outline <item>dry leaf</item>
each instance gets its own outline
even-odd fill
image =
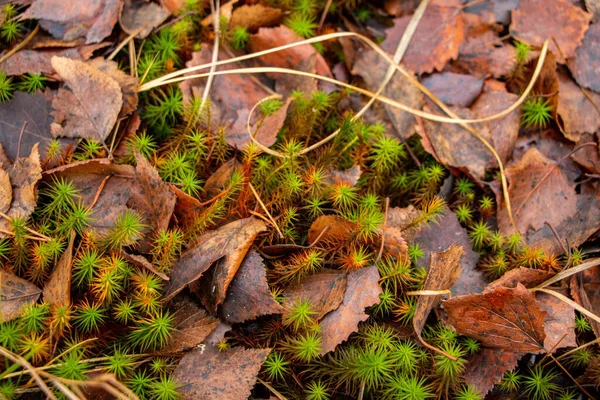
[[[205,296],[204,300],[210,302],[213,311],[224,299],[225,293],[239,266],[256,236],[260,232],[266,230],[265,224],[260,220],[251,217],[235,221],[207,233],[198,239],[196,245],[185,253],[173,268],[170,276],[170,280],[164,291],[166,300],[170,299],[191,283],[198,280],[210,266],[214,262],[223,257],[223,262],[214,268],[210,277],[207,289],[209,293]],[[208,295],[214,293],[214,297]]]
[[[34,144],[28,158],[18,158],[13,165],[7,169],[12,188],[12,201],[10,207],[6,213],[7,217],[14,218],[19,217],[28,218],[34,210],[37,202],[37,194],[36,190],[37,184],[41,178],[42,167],[41,169],[40,158],[37,144]],[[3,231],[11,231],[10,222],[5,218],[0,218],[0,229]],[[0,232],[0,240],[7,237],[6,233]]]
[[[470,75],[465,75],[447,72],[441,73],[434,73],[422,79],[422,84],[443,102],[450,105],[455,105],[465,107],[469,107],[479,95],[483,87],[483,80]]]
[[[388,210],[384,233],[385,241],[391,240],[399,235],[407,242],[411,242],[423,226],[422,224],[415,224],[416,219],[421,216],[421,212],[412,205],[404,208],[394,207]]]
[[[555,39],[565,57],[570,58],[575,55],[575,50],[581,43],[592,16],[568,0],[555,0],[551,1],[541,0],[520,0],[519,7],[512,12],[512,22],[510,26],[510,34],[515,38],[529,44],[540,47],[546,39],[551,37]],[[549,49],[555,54],[560,54],[551,40]]]
[[[437,291],[450,289],[454,284],[458,278],[461,272],[460,260],[464,253],[462,246],[453,245],[442,251],[438,251],[431,253],[427,277],[423,285],[423,290],[430,290]],[[443,296],[441,295],[419,296],[417,302],[413,320],[413,326],[416,334],[420,341],[424,343],[421,335],[427,319],[432,309],[439,303]]]
[[[219,194],[228,187],[230,179],[235,172],[244,172],[241,163],[235,158],[234,158],[224,163],[207,179],[203,189],[208,198],[213,198]]]
[[[444,215],[439,218],[437,223],[432,223],[427,226],[423,227],[414,239],[419,245],[426,255],[419,261],[418,266],[426,268],[431,264],[430,257],[436,253],[443,251],[454,245],[462,246],[463,251],[463,255],[460,259],[459,265],[461,270],[457,280],[451,287],[452,295],[456,296],[473,293],[477,293],[481,292],[487,283],[483,273],[476,268],[479,258],[479,254],[473,250],[473,245],[469,237],[466,229],[461,226],[454,212],[446,209]]]
[[[345,272],[337,270],[325,269],[317,273],[309,276],[299,283],[291,286],[286,289],[283,294],[285,299],[284,303],[284,307],[292,306],[297,301],[301,300],[308,301],[316,313],[314,319],[319,320],[329,312],[339,307],[343,300],[347,285],[347,278]]]
[[[320,241],[331,242],[345,242],[350,240],[353,231],[356,227],[356,224],[336,215],[324,215],[318,217],[311,225],[308,232],[308,240],[309,244],[313,244],[320,236]]]
[[[544,341],[544,350],[549,353],[565,347],[578,347],[574,326],[575,328],[575,312],[572,307],[554,296],[540,292],[535,293],[535,299],[539,302],[540,308],[545,313],[544,330],[546,334]]]
[[[135,183],[127,205],[137,211],[145,217],[146,221],[149,225],[149,234],[138,243],[142,252],[146,252],[150,251],[153,241],[159,231],[165,231],[168,227],[175,205],[175,196],[166,183],[164,183],[158,172],[145,157],[136,152],[135,156],[137,165],[135,171]]]
[[[279,24],[283,16],[282,9],[265,6],[259,3],[260,4],[247,5],[243,5],[237,8],[233,11],[229,25],[231,30],[237,27],[243,27],[252,33],[256,32],[260,27],[270,27]]]
[[[139,81],[138,78],[132,76],[120,70],[116,62],[102,58],[97,58],[89,62],[89,63],[115,80],[120,86],[123,98],[123,104],[119,116],[123,117],[131,113],[137,109],[138,103],[138,98],[137,89]]]
[[[463,376],[465,383],[485,396],[495,385],[500,382],[506,372],[512,370],[516,367],[519,360],[525,353],[517,353],[497,348],[488,348],[484,347],[471,358],[467,364]]]
[[[595,266],[573,276],[570,283],[571,295],[574,301],[583,307],[598,316],[600,312],[600,268]],[[600,323],[588,317],[588,320],[596,337],[600,338]]]
[[[365,82],[366,88],[372,91],[377,91],[386,74],[389,65],[382,57],[372,50],[365,50],[358,54],[352,69],[353,75],[360,75]],[[424,104],[424,98],[420,90],[403,75],[396,71],[395,73],[381,94],[401,102],[415,109],[421,109]],[[388,105],[383,106],[386,112],[397,133],[406,139],[413,135],[416,122],[415,117],[411,114]]]
[[[65,2],[64,0],[33,0],[31,7],[26,10],[20,19],[39,19],[40,25],[57,38],[69,41],[82,37],[86,37],[86,43],[97,43],[106,37],[110,35],[123,6],[123,0],[106,0]]]
[[[354,187],[358,182],[362,174],[362,171],[359,165],[354,165],[354,166],[345,170],[339,170],[332,168],[329,169],[324,181],[332,185],[341,184],[345,184]]]
[[[378,282],[380,277],[376,266],[374,265],[359,270],[355,270],[348,273],[346,290],[342,304],[335,310],[330,312],[322,319],[320,324],[323,337],[322,344],[322,354],[335,350],[336,346],[348,338],[350,334],[357,331],[359,322],[367,320],[369,316],[364,309],[380,302],[379,296],[382,292],[381,288]]]
[[[44,301],[57,308],[67,306],[71,304],[71,286],[72,274],[73,252],[73,246],[75,238],[75,232],[72,230],[67,248],[61,256],[52,274],[44,286],[43,293]]]
[[[51,108],[51,103],[50,99],[40,92],[29,94],[21,92],[15,92],[11,101],[0,104],[0,142],[7,156],[13,160],[19,157],[17,153],[20,133],[25,122],[27,122],[21,141],[21,156],[30,153],[34,145],[39,143],[39,150],[42,157],[45,157],[48,146],[53,139],[50,129],[52,118],[50,114]],[[73,141],[63,139],[58,140],[64,148]]]
[[[485,291],[492,291],[500,287],[515,288],[520,284],[527,288],[532,288],[544,282],[554,276],[550,272],[537,269],[525,268],[521,267],[508,271],[500,278],[492,282],[486,287]]]
[[[600,115],[593,104],[600,105],[600,95],[590,91],[587,92],[594,102],[594,103],[584,94],[582,90],[568,75],[562,73],[558,75],[560,90],[558,106],[558,114],[562,123],[563,131],[566,138],[576,143],[580,142],[582,134],[587,133],[596,133],[600,128]]]
[[[6,322],[18,317],[21,309],[26,303],[36,302],[39,298],[42,291],[37,287],[31,283],[11,273],[0,268],[0,322]]]
[[[0,169],[0,213],[6,213],[9,209],[12,202],[12,188],[9,175],[4,169]]]
[[[60,89],[57,95],[52,102],[54,122],[51,126],[53,137],[77,137],[97,140],[103,142],[110,133],[117,119],[123,103],[123,98],[120,86],[113,78],[94,67],[83,62],[62,57],[52,57],[52,65],[71,90]]]
[[[152,2],[126,1],[119,19],[120,27],[129,35],[135,33],[138,29],[142,30],[134,36],[139,39],[143,39],[150,35],[153,29],[162,24],[170,15],[169,9]]]
[[[21,75],[27,73],[35,73],[54,74],[55,71],[51,64],[51,58],[54,56],[59,56],[79,60],[83,59],[80,53],[77,49],[64,49],[62,50],[46,50],[42,51],[30,50],[22,50],[14,54],[10,59],[10,63],[3,63],[0,68],[9,76],[16,75]]]
[[[121,250],[120,254],[126,262],[141,269],[145,269],[150,272],[158,276],[163,280],[168,281],[169,277],[163,273],[156,270],[150,262],[143,256],[134,254],[130,254]]]
[[[262,315],[279,314],[283,312],[281,305],[275,300],[270,291],[267,283],[265,266],[261,257],[256,251],[249,251],[240,266],[238,271],[230,285],[227,295],[222,307],[222,314],[225,320],[231,323],[236,323],[254,319]]]
[[[173,377],[180,386],[179,391],[185,399],[206,400],[245,400],[249,397],[261,367],[271,349],[244,349],[238,347],[224,352],[206,351],[195,349],[184,356],[173,373]]]
[[[574,189],[574,183],[569,180],[562,165],[556,163],[546,157],[535,148],[530,148],[520,161],[516,164],[508,167],[505,171],[509,184],[508,192],[511,200],[513,217],[520,232],[526,232],[530,229],[537,230],[543,227],[546,222],[556,227],[566,220],[573,217],[577,210],[577,196]],[[508,218],[508,214],[502,203],[498,212],[498,225],[501,233],[506,234],[512,232],[512,227]]]
[[[465,38],[465,31],[460,2],[452,0],[442,4],[433,4],[428,7],[418,26],[401,62],[417,74],[430,73],[436,70],[441,71],[449,60],[454,59],[458,56],[459,49]],[[386,31],[387,36],[381,47],[389,53],[393,54],[412,16],[408,15],[394,20],[394,27]]]
[[[458,333],[477,339],[485,346],[499,348],[514,352],[527,352],[536,353],[544,350],[544,342],[546,335],[544,331],[544,320],[547,312],[541,310],[539,302],[535,298],[523,285],[518,284],[516,288],[501,287],[481,294],[474,294],[456,297],[442,303],[448,315],[448,321]]]
[[[199,200],[182,191],[173,185],[168,185],[176,197],[176,202],[174,210],[174,217],[184,230],[189,229],[194,226],[195,221],[202,211],[203,209]]]

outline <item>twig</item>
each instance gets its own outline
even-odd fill
[[[267,215],[274,227],[277,231],[280,237],[280,238],[284,238],[284,236],[280,230],[278,226],[272,216],[269,212],[251,183],[249,182],[248,184],[253,194],[263,210]]]
[[[56,400],[56,398],[52,392],[37,372],[36,368],[32,366],[29,362],[22,357],[7,350],[0,345],[0,353],[9,359],[25,368],[31,376],[36,382],[39,388],[43,391],[46,396],[50,399]]]
[[[21,129],[19,134],[17,146],[17,159],[21,158],[20,157],[20,153],[22,138],[25,130],[28,124],[28,122],[26,121],[24,121]]]
[[[108,60],[112,60],[124,46],[131,42],[135,37],[138,34],[146,27],[142,26],[129,35],[128,37],[123,40],[107,58]]]

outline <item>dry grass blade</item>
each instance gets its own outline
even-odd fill
[[[566,270],[562,271],[546,281],[531,290],[538,290],[549,286],[565,278],[573,275],[583,271],[592,267],[600,265],[600,258],[595,258],[587,261],[575,267],[570,268]]]
[[[581,306],[574,301],[563,295],[555,291],[550,289],[540,288],[534,288],[530,291],[537,291],[541,292],[546,293],[555,297],[572,307],[576,310],[597,322],[600,323],[600,317]]]
[[[18,355],[11,352],[3,347],[0,346],[0,354],[1,354],[12,361],[22,366],[31,376],[36,382],[38,386],[46,395],[48,399],[52,399],[56,400],[56,398],[52,392],[41,377],[36,368],[32,366],[29,362],[22,357]]]

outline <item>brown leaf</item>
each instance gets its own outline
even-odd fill
[[[508,167],[505,171],[509,184],[508,191],[511,201],[513,216],[520,232],[526,232],[530,229],[538,230],[543,227],[545,222],[555,227],[573,216],[577,210],[577,196],[574,189],[574,183],[570,182],[564,171],[562,165],[558,164],[547,158],[535,148],[530,148],[519,163]],[[498,219],[498,225],[501,233],[505,234],[512,231],[512,227],[508,218],[508,214],[503,204],[499,206]]]
[[[73,246],[76,232],[72,231],[70,237],[67,248],[61,256],[52,274],[44,286],[43,293],[44,301],[57,308],[67,306],[71,304],[71,286],[72,274],[73,252]]]
[[[320,235],[320,241],[341,242],[347,241],[351,238],[352,233],[356,226],[356,224],[336,215],[324,215],[317,218],[311,225],[308,232],[308,241],[310,245],[315,242]]]
[[[541,46],[545,40],[551,37],[555,39],[564,55],[568,58],[575,56],[575,50],[581,43],[592,16],[568,0],[556,0],[552,1],[538,0],[520,0],[519,7],[512,12],[512,22],[509,29],[512,36],[522,41],[535,46]],[[551,40],[549,49],[555,54],[560,54]]]
[[[123,104],[119,116],[123,117],[131,113],[137,109],[138,103],[138,96],[137,92],[138,82],[138,78],[132,76],[118,69],[118,65],[116,62],[102,58],[96,58],[89,63],[115,80],[120,86],[123,98]]]
[[[157,27],[165,21],[170,15],[169,9],[152,2],[127,1],[124,6],[121,14],[119,18],[119,22],[121,27],[127,34],[131,35],[141,28],[141,31],[134,36],[139,39],[144,39],[151,33],[153,29]]]
[[[600,173],[600,150],[598,144],[594,143],[594,145],[587,145],[581,148],[571,155],[571,159],[577,163],[585,172],[593,173],[597,174]],[[580,143],[585,143],[595,142],[596,135],[588,134],[584,134],[579,137]]]
[[[255,4],[251,5],[243,5],[234,10],[229,24],[231,29],[235,29],[237,27],[245,27],[249,32],[253,33],[262,27],[271,27],[279,24],[283,16],[283,13],[281,9],[265,6],[261,4]]]
[[[228,187],[228,183],[230,179],[235,172],[243,172],[242,165],[234,157],[232,159],[224,163],[207,179],[203,189],[207,195],[208,198],[213,198],[219,194]]]
[[[497,119],[491,124],[488,125],[493,145],[503,163],[505,163],[511,158],[519,132],[520,124],[520,118],[519,111],[515,110],[503,118]],[[503,91],[493,91],[484,91],[476,100],[471,109],[478,117],[487,117],[498,113],[509,107],[518,99],[517,95]]]
[[[479,95],[483,87],[483,80],[469,75],[465,75],[447,72],[441,73],[434,73],[422,79],[422,84],[442,101],[447,104],[468,107],[472,104]]]
[[[393,207],[388,210],[387,218],[385,226],[384,235],[385,241],[391,240],[399,235],[407,242],[411,242],[415,237],[422,227],[422,224],[414,224],[415,221],[422,213],[412,205],[409,206],[404,208],[397,207]]]
[[[464,253],[462,246],[453,245],[442,251],[438,251],[431,253],[428,274],[423,286],[423,290],[446,290],[452,287],[458,278],[461,272],[460,259]],[[427,319],[432,309],[440,302],[442,295],[436,295],[434,296],[419,296],[417,302],[413,320],[413,326],[416,334],[420,341],[424,343],[421,335]]]
[[[26,303],[36,302],[39,298],[42,291],[37,287],[31,283],[11,273],[0,268],[0,322],[6,322],[18,317],[21,309]]]
[[[281,314],[283,310],[282,306],[272,296],[267,283],[265,266],[261,257],[256,251],[252,250],[246,256],[240,266],[238,271],[229,288],[227,296],[222,307],[222,314],[226,321],[232,323],[236,323],[254,319],[262,315],[277,314]]]
[[[380,276],[378,272],[377,267],[374,265],[359,270],[355,270],[348,273],[346,290],[342,304],[335,310],[327,314],[321,321],[321,330],[323,335],[322,348],[322,354],[335,350],[336,346],[348,338],[350,334],[357,331],[359,322],[364,321],[370,316],[365,313],[365,308],[372,306],[380,301],[379,296],[382,292],[381,288],[378,282]]]
[[[586,9],[591,13],[593,14],[593,22],[598,22],[600,19],[600,0],[585,0]]]
[[[173,185],[168,185],[176,197],[176,202],[174,210],[174,216],[181,227],[185,230],[191,228],[194,224],[197,218],[203,209],[199,200],[182,191]]]
[[[192,349],[202,343],[215,329],[219,322],[218,319],[209,316],[206,311],[198,307],[193,301],[187,299],[183,299],[172,305],[175,318],[174,324],[175,329],[166,345],[160,350],[159,354],[172,354]]]
[[[256,59],[258,64],[264,66],[286,68],[313,73],[332,78],[332,74],[323,56],[318,53],[314,47],[309,44],[306,44],[262,56]],[[249,44],[251,52],[256,52],[293,43],[303,40],[295,32],[285,26],[271,28],[260,28],[257,34],[251,36]],[[295,90],[301,90],[308,94],[317,90],[317,84],[314,79],[286,74],[272,73],[266,73],[268,77],[275,80],[275,92],[282,94],[289,95]]]
[[[283,294],[285,298],[284,307],[292,305],[299,300],[304,300],[309,302],[316,314],[314,319],[319,320],[324,317],[327,313],[339,307],[343,300],[347,285],[347,278],[345,272],[337,270],[325,269],[324,270],[309,276],[299,283],[288,287]]]
[[[156,270],[150,262],[143,256],[134,254],[130,254],[121,250],[120,254],[125,261],[141,269],[145,269],[160,277],[160,278],[168,282],[169,277],[163,273]]]
[[[513,370],[516,367],[519,360],[525,353],[517,353],[497,348],[490,348],[484,347],[471,358],[465,369],[463,376],[466,384],[478,391],[484,396],[492,389],[494,385],[500,382],[506,372]]]
[[[439,218],[438,223],[432,223],[427,226],[423,227],[414,240],[418,243],[425,253],[425,257],[420,260],[418,264],[420,267],[427,268],[434,254],[448,249],[453,245],[461,246],[463,250],[463,255],[459,260],[460,274],[456,281],[451,287],[452,295],[455,296],[481,292],[487,283],[482,272],[476,268],[479,258],[479,254],[473,250],[473,246],[466,229],[461,226],[454,212],[446,209],[444,215]]]
[[[9,210],[12,200],[12,188],[9,175],[4,169],[0,169],[0,212],[5,213]]]
[[[435,152],[441,163],[447,166],[466,169],[469,173],[477,179],[483,179],[486,168],[495,166],[495,161],[490,151],[475,137],[469,132],[456,124],[448,124],[425,120],[424,123],[425,133]],[[487,126],[483,124],[473,124],[474,129],[484,138],[489,141],[491,140],[491,135]],[[468,109],[455,107],[450,107],[455,113],[464,118],[476,118],[476,115]]]
[[[24,49],[11,56],[10,62],[1,64],[1,68],[8,76],[17,75],[21,75],[27,73],[35,73],[54,74],[55,71],[51,64],[51,58],[54,56],[59,56],[79,60],[83,60],[83,58],[77,49],[49,50],[40,51]]]
[[[500,287],[515,288],[520,284],[527,288],[531,288],[536,286],[551,278],[553,274],[547,271],[537,269],[525,268],[521,267],[508,271],[500,278],[492,282],[486,287],[485,291],[492,291]]]
[[[69,41],[82,37],[86,37],[86,43],[97,43],[106,37],[110,35],[123,6],[122,0],[103,0],[80,2],[65,2],[61,0],[33,0],[31,7],[22,14],[21,19],[39,19],[42,27],[47,30],[55,37]]]
[[[170,299],[191,283],[198,280],[210,266],[214,262],[223,257],[223,262],[215,266],[208,280],[206,289],[209,293],[204,296],[204,302],[209,302],[213,311],[224,299],[225,293],[238,268],[257,234],[262,231],[266,230],[265,224],[260,220],[251,217],[232,222],[206,234],[199,238],[196,245],[185,253],[174,267],[170,275],[170,280],[164,291],[166,300]],[[214,293],[214,298],[208,295]]]
[[[18,158],[13,165],[7,169],[12,187],[12,201],[9,209],[5,214],[11,218],[21,217],[25,218],[29,217],[34,210],[36,205],[37,199],[36,187],[38,182],[42,177],[39,153],[37,144],[33,145],[29,158]],[[11,231],[10,222],[5,218],[0,218],[0,229],[4,231]],[[0,232],[0,240],[7,237],[6,233]]]
[[[51,126],[53,137],[63,136],[72,138],[77,137],[97,140],[103,142],[110,133],[117,119],[123,103],[123,98],[120,86],[113,78],[94,67],[83,62],[62,57],[52,57],[52,65],[71,90],[60,89],[57,95],[52,102],[54,122]]]
[[[354,166],[345,170],[339,170],[331,168],[329,169],[328,174],[325,178],[324,181],[332,185],[339,184],[345,184],[354,187],[358,182],[362,174],[361,169],[359,165],[354,165]]]
[[[536,301],[535,296],[519,283],[515,289],[502,287],[480,294],[474,294],[456,297],[442,303],[448,315],[448,320],[458,333],[477,339],[485,346],[517,352],[530,352],[535,353],[544,349],[544,342],[546,335],[544,331],[544,319],[547,313],[541,310],[539,302]]]
[[[358,54],[352,69],[352,73],[361,76],[365,82],[366,88],[372,91],[377,91],[386,74],[389,65],[382,57],[372,50],[365,50]],[[386,86],[382,94],[399,101],[409,106],[417,109],[421,109],[425,102],[422,94],[409,80],[397,71]],[[413,135],[416,122],[415,117],[411,114],[388,105],[383,105],[386,112],[397,133],[406,139]]]
[[[428,8],[418,25],[414,35],[401,62],[417,74],[430,73],[436,70],[441,71],[448,61],[457,57],[460,46],[465,40],[464,24],[462,15],[460,2],[452,0],[441,4],[431,4]],[[387,36],[381,47],[389,53],[393,54],[412,16],[409,15],[394,19],[394,26],[386,31]]]
[[[250,392],[255,383],[259,370],[272,349],[245,349],[238,347],[224,352],[210,351],[205,352],[199,349],[195,349],[184,356],[173,373],[173,377],[180,386],[179,392],[183,394],[184,398],[200,400],[245,400],[250,396]]]
[[[40,92],[29,94],[21,92],[15,92],[11,101],[0,104],[0,142],[7,156],[13,160],[18,158],[17,152],[20,133],[25,122],[27,122],[21,141],[21,157],[25,154],[30,153],[34,145],[39,143],[39,149],[42,157],[45,157],[48,146],[53,139],[50,129],[50,124],[52,123],[51,110],[51,103],[50,99]],[[60,138],[60,143],[64,147],[73,141]]]
[[[560,85],[560,89],[558,107],[558,114],[562,123],[563,131],[566,138],[576,143],[580,142],[582,134],[587,133],[594,133],[600,129],[600,116],[594,105],[600,105],[600,95],[593,92],[587,92],[594,102],[591,102],[581,89],[568,75],[561,73],[558,77]]]
[[[573,276],[570,283],[571,295],[574,301],[596,315],[599,315],[600,311],[600,268],[595,266]],[[598,339],[600,336],[600,323],[590,318],[588,320],[592,327],[592,330]]]
[[[576,335],[574,330],[575,322],[575,312],[572,307],[554,296],[540,292],[536,292],[535,298],[539,303],[541,311],[546,313],[544,325],[544,329],[546,336],[544,340],[544,350],[549,353],[564,347],[577,347]]]
[[[166,183],[164,183],[158,172],[150,163],[147,159],[136,152],[135,156],[137,165],[135,171],[135,183],[127,205],[136,210],[147,219],[145,220],[149,225],[149,233],[146,238],[139,242],[140,251],[147,252],[150,250],[152,242],[158,233],[167,229],[175,206],[175,196]]]

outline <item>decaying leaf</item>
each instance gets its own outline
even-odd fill
[[[92,60],[89,63],[115,80],[120,86],[123,98],[123,105],[120,112],[120,117],[126,116],[136,110],[138,103],[138,97],[137,88],[139,79],[120,70],[117,63],[100,57]]]
[[[596,266],[597,267],[592,267],[573,276],[570,283],[570,289],[573,300],[586,309],[599,316],[600,311],[600,268]],[[590,318],[588,320],[596,337],[600,337],[600,323]]]
[[[37,183],[41,178],[42,167],[41,169],[40,158],[37,143],[32,148],[30,155],[26,158],[22,157],[17,159],[13,165],[6,170],[8,174],[12,188],[12,199],[9,210],[5,213],[9,218],[21,217],[25,218],[29,217],[35,208],[37,200]],[[11,231],[10,222],[5,218],[0,218],[0,239],[6,238],[7,234],[3,232]]]
[[[53,138],[50,130],[50,126],[52,122],[51,109],[51,99],[44,94],[39,92],[31,94],[20,92],[16,92],[10,102],[0,104],[0,142],[7,156],[12,160],[14,160],[31,152],[33,146],[37,143],[39,143],[40,156],[45,157],[47,147]],[[21,154],[17,156],[17,150],[19,146],[19,137],[25,123],[27,123],[21,139],[21,144],[20,148]],[[60,143],[64,147],[70,143],[70,140],[60,139]]]
[[[347,241],[351,238],[352,232],[355,228],[356,224],[336,215],[325,215],[319,217],[312,223],[308,233],[308,242],[311,244],[315,242],[320,236],[319,240],[327,242],[343,242]]]
[[[238,347],[225,352],[218,352],[214,350],[206,350],[196,349],[184,355],[178,366],[173,373],[173,377],[180,386],[179,390],[186,399],[209,400],[219,399],[224,400],[246,400],[250,395],[250,391],[254,385],[262,364],[272,349],[244,349]]]
[[[101,0],[81,2],[66,2],[62,0],[33,0],[31,5],[20,18],[25,19],[39,19],[42,27],[50,32],[54,37],[69,41],[82,37],[86,37],[86,43],[98,43],[110,34],[116,22],[123,6],[123,0]]]
[[[339,307],[343,300],[347,285],[347,279],[346,275],[343,271],[326,269],[315,274],[309,276],[300,282],[287,288],[284,293],[284,307],[291,306],[298,301],[308,301],[315,313],[314,319],[319,320],[324,317],[327,313]]]
[[[60,89],[52,103],[54,122],[51,126],[53,137],[77,137],[97,140],[103,142],[111,131],[117,119],[123,103],[123,96],[118,82],[108,75],[102,72],[93,66],[79,61],[61,57],[52,57],[52,65],[71,90]]]
[[[54,74],[55,71],[51,64],[51,58],[54,56],[59,56],[79,60],[83,60],[83,57],[78,49],[64,49],[60,50],[22,50],[11,56],[9,63],[2,63],[0,67],[8,76],[21,75],[27,73],[35,73]]]
[[[544,342],[546,335],[544,328],[544,320],[547,312],[541,310],[539,302],[535,300],[535,295],[531,293],[522,285],[518,284],[516,288],[500,287],[482,294],[474,294],[456,297],[444,302],[443,306],[447,313],[448,321],[455,329],[459,333],[479,340],[484,346],[498,348],[514,352],[530,352],[535,353],[544,350]]]
[[[198,280],[213,263],[223,257],[223,262],[214,268],[206,288],[208,292],[204,298],[211,304],[213,311],[224,299],[225,293],[238,268],[257,234],[262,231],[266,230],[265,224],[260,220],[251,217],[234,221],[204,235],[197,240],[197,244],[185,253],[173,268],[170,276],[170,280],[164,291],[166,300],[170,299],[191,283]],[[213,292],[215,297],[210,296]]]
[[[586,33],[582,43],[575,51],[575,55],[570,66],[571,71],[576,81],[582,86],[600,93],[600,61],[597,56],[600,51],[600,24],[596,23],[591,25],[589,29]]]
[[[552,1],[538,0],[520,0],[518,8],[512,12],[512,22],[510,26],[510,32],[512,36],[526,43],[536,46],[541,46],[546,39],[553,37],[556,41],[565,57],[570,58],[575,55],[575,49],[581,44],[592,16],[568,0],[556,0]],[[550,50],[555,54],[559,54],[554,43],[550,40]]]
[[[128,34],[133,34],[141,29],[135,36],[139,39],[144,39],[151,33],[153,29],[157,27],[165,21],[170,15],[169,9],[152,2],[127,1],[124,6],[119,18],[119,22],[122,29]]]
[[[486,287],[486,291],[492,291],[499,287],[516,288],[518,284],[520,284],[527,288],[532,288],[542,283],[551,278],[553,274],[547,271],[529,268],[523,268],[521,267],[508,271],[500,278],[492,282]]]
[[[9,175],[4,169],[0,169],[0,213],[6,213],[9,209],[12,202],[12,188]]]
[[[535,293],[535,299],[539,302],[540,308],[545,313],[544,330],[546,336],[544,340],[544,348],[546,352],[554,352],[559,349],[565,347],[578,347],[574,326],[575,328],[575,312],[572,307],[554,296],[540,292]]]
[[[72,274],[73,252],[73,246],[76,233],[72,232],[66,249],[60,258],[52,274],[44,286],[43,293],[44,301],[55,307],[63,307],[71,304],[71,286]]]
[[[9,321],[19,316],[21,308],[27,303],[36,302],[39,298],[42,291],[37,287],[31,283],[11,273],[0,268],[0,322],[4,322]]]
[[[146,252],[150,250],[151,244],[158,233],[167,229],[175,206],[175,196],[166,183],[164,183],[158,172],[150,163],[147,159],[136,152],[135,184],[127,204],[145,217],[149,228],[149,232],[146,237],[139,243],[141,252]]]
[[[483,87],[483,80],[470,75],[466,75],[449,72],[435,73],[422,79],[423,85],[428,89],[445,104],[468,107],[472,104],[479,95]]]
[[[350,271],[347,277],[347,285],[342,304],[335,310],[327,314],[321,321],[321,331],[323,336],[322,345],[322,354],[335,350],[336,346],[348,338],[350,334],[358,330],[358,323],[366,320],[369,316],[365,312],[365,308],[376,304],[380,301],[379,296],[382,291],[378,281],[380,277],[377,267],[375,265],[358,270]]]
[[[520,232],[526,232],[530,229],[539,230],[546,222],[555,227],[573,216],[577,210],[577,197],[574,187],[574,183],[570,182],[561,165],[554,162],[546,157],[535,148],[530,148],[518,164],[510,166],[505,170],[509,185],[508,192],[510,196],[513,216]],[[505,234],[513,230],[509,220],[507,211],[502,203],[499,207],[498,216],[498,224],[501,233]]]
[[[581,136],[585,133],[596,133],[600,128],[600,115],[593,104],[600,105],[600,95],[591,91],[587,91],[592,101],[584,94],[581,88],[577,86],[570,77],[565,74],[558,74],[558,78],[560,83],[560,91],[558,107],[558,114],[562,123],[563,131],[566,138],[576,143],[580,142]]]
[[[458,56],[460,46],[465,39],[464,24],[460,2],[456,0],[451,0],[432,4],[428,8],[418,25],[415,33],[401,62],[417,74],[430,73],[436,70],[441,71],[449,60],[454,59]],[[387,30],[387,36],[381,47],[389,53],[393,54],[412,16],[408,15],[394,20],[394,27]]]
[[[423,225],[415,222],[422,213],[412,205],[409,206],[404,208],[397,207],[393,207],[388,210],[384,233],[384,243],[399,235],[407,242],[411,242],[415,237],[423,226]]]
[[[414,239],[419,245],[426,255],[419,261],[418,266],[426,268],[431,264],[431,260],[435,253],[443,251],[453,245],[462,246],[463,254],[459,261],[460,273],[455,283],[450,287],[453,296],[457,296],[467,294],[481,292],[486,285],[486,281],[482,272],[476,268],[479,258],[479,254],[473,250],[473,246],[466,229],[461,226],[454,212],[446,208],[444,215],[440,217],[437,223],[432,223],[422,228]]]
[[[517,353],[498,348],[489,348],[485,347],[475,354],[469,361],[465,369],[463,376],[466,383],[484,396],[492,389],[495,384],[499,383],[506,372],[512,370],[516,367],[519,360],[526,353]]]
[[[248,31],[253,33],[262,27],[270,27],[278,24],[281,20],[283,16],[282,10],[278,8],[269,7],[258,3],[259,4],[243,5],[237,8],[233,11],[229,25],[231,29],[235,29],[237,27],[245,27]]]
[[[223,304],[222,309],[223,318],[230,323],[236,323],[254,319],[262,315],[279,314],[283,312],[283,308],[274,298],[269,289],[266,277],[266,270],[261,256],[255,251],[250,251],[243,260],[235,277],[231,283],[228,290],[226,299]]]
[[[461,272],[460,260],[464,253],[462,246],[453,245],[442,251],[438,251],[431,253],[431,258],[429,264],[428,274],[423,286],[423,290],[428,290],[437,291],[450,289],[458,278]],[[413,325],[415,332],[420,341],[424,343],[421,335],[427,319],[431,310],[440,302],[443,296],[444,295],[435,295],[419,296],[414,314]]]

